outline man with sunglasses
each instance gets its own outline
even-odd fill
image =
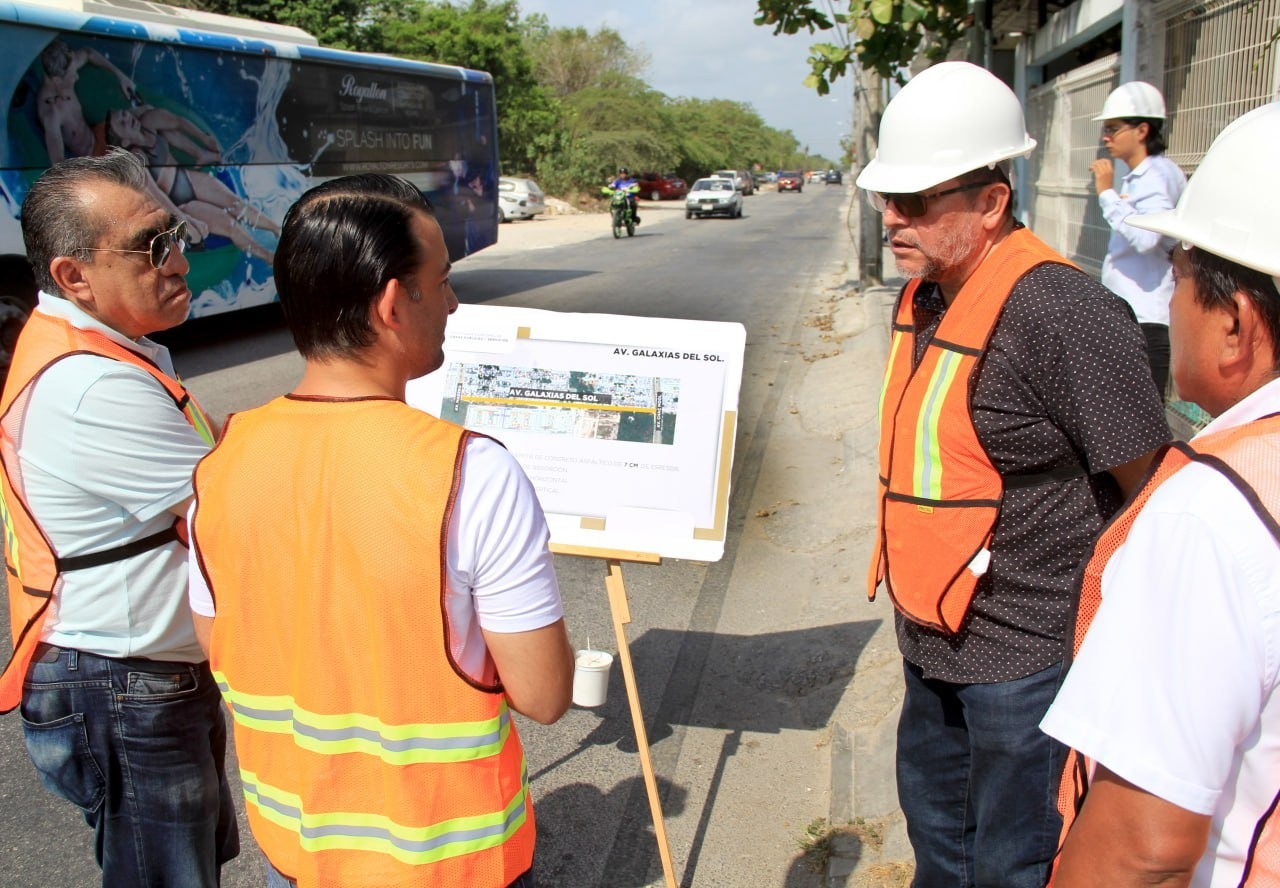
[[[1166,114],[1163,97],[1153,85],[1136,80],[1119,86],[1109,94],[1099,115],[1093,119],[1102,122],[1102,143],[1111,156],[1130,168],[1116,189],[1114,161],[1102,157],[1091,164],[1100,208],[1112,231],[1101,275],[1102,283],[1126,301],[1133,310],[1146,339],[1148,359],[1158,391],[1164,396],[1169,380],[1169,307],[1173,284],[1169,252],[1173,245],[1168,238],[1132,225],[1126,218],[1172,210],[1186,185],[1186,177],[1179,166],[1164,156],[1165,146],[1161,131]]]
[[[898,298],[882,399],[878,525],[868,587],[871,597],[882,584],[893,603],[906,687],[897,738],[897,790],[916,858],[915,885],[1043,887],[1057,839],[1056,789],[1064,748],[1037,729],[1060,681],[1074,602],[1072,579],[1094,536],[1144,474],[1152,452],[1170,436],[1146,362],[1141,335],[1123,302],[1061,257],[1013,218],[1009,162],[1035,149],[1013,91],[987,71],[964,62],[947,62],[916,75],[890,102],[881,121],[877,156],[856,179],[883,218],[898,272],[910,280]]]
[[[193,467],[213,444],[211,425],[175,375],[168,351],[146,336],[182,323],[190,302],[182,226],[150,197],[145,166],[127,151],[67,160],[50,168],[32,185],[23,203],[21,221],[26,247],[40,291],[38,304],[18,340],[0,405],[0,449],[11,624],[15,653],[0,679],[0,710],[20,706],[27,749],[45,787],[79,807],[93,831],[104,886],[217,886],[221,865],[239,852],[235,813],[224,770],[226,731],[218,690],[197,639],[187,600],[185,512],[191,500]]]

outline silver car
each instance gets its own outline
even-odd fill
[[[737,218],[742,216],[743,199],[740,191],[735,188],[733,180],[728,178],[713,177],[698,179],[693,185],[686,197],[686,219],[715,215],[725,215],[731,218]]]
[[[523,178],[501,177],[498,184],[498,194],[500,214],[500,221],[507,222],[518,219],[529,219],[538,214],[544,213],[546,209],[545,196],[535,181]]]

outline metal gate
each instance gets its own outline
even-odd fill
[[[1108,93],[1119,83],[1119,55],[1111,55],[1065,73],[1027,92],[1027,127],[1039,145],[1026,164],[1028,190],[1027,224],[1040,238],[1094,276],[1099,276],[1110,232],[1098,205],[1089,164],[1099,156],[1106,156],[1100,142],[1100,124],[1091,119],[1098,114]]]

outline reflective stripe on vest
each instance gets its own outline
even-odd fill
[[[523,788],[502,811],[487,815],[459,818],[423,827],[409,826],[379,814],[329,811],[322,814],[305,811],[301,796],[264,783],[252,772],[242,768],[241,777],[247,804],[264,819],[298,836],[302,848],[310,853],[325,851],[364,851],[384,854],[410,866],[421,866],[502,846],[526,823],[529,804],[527,772],[523,780]]]
[[[265,697],[238,693],[229,684],[222,672],[215,672],[214,677],[236,722],[252,730],[292,735],[294,742],[301,748],[329,755],[357,752],[378,757],[387,763],[400,765],[421,762],[457,762],[497,755],[510,733],[510,715],[504,699],[493,719],[455,724],[388,724],[374,717],[359,714],[325,715],[301,708],[288,696]]]
[[[127,363],[142,370],[163,386],[185,417],[208,444],[214,443],[209,421],[184,386],[141,355],[95,331],[82,330],[59,318],[37,311],[30,316],[19,337],[0,404],[0,462],[4,468],[0,483],[0,516],[3,520],[13,655],[0,678],[0,712],[10,711],[21,703],[22,684],[43,627],[49,605],[61,586],[62,572],[122,560],[184,537],[185,520],[177,518],[173,529],[103,551],[60,560],[29,509],[18,455],[27,403],[40,376],[57,361],[78,354],[91,354]]]
[[[255,838],[274,867],[304,885],[504,887],[531,867],[535,830],[522,745],[496,676],[466,677],[454,662],[457,641],[445,600],[445,562],[449,524],[469,432],[396,401],[282,398],[228,419],[223,437],[195,471],[197,555],[216,605],[210,662],[233,718],[237,754],[245,775],[246,808]]]
[[[909,282],[899,297],[878,413],[880,428],[878,525],[868,577],[868,597],[872,599],[883,581],[896,608],[911,620],[950,633],[959,631],[977,587],[1003,495],[1004,482],[983,448],[972,420],[970,398],[983,355],[1014,285],[1033,268],[1044,263],[1071,264],[1024,228],[1018,228],[999,244],[958,292],[916,365],[913,307],[920,280]]]
[[[1249,502],[1258,518],[1280,545],[1280,440],[1280,415],[1271,415],[1245,425],[1200,437],[1191,443],[1173,442],[1157,454],[1139,491],[1103,529],[1080,573],[1074,638],[1069,660],[1075,657],[1102,603],[1102,578],[1109,560],[1123,545],[1137,517],[1156,490],[1173,475],[1193,462],[1215,469],[1231,482]],[[1277,778],[1277,798],[1256,824],[1240,888],[1280,887],[1280,818],[1277,814],[1277,804],[1280,800],[1280,777]],[[1093,762],[1070,749],[1059,781],[1058,808],[1063,819],[1058,854],[1086,796]],[[1055,855],[1054,872],[1060,858]]]

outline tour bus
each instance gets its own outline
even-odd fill
[[[102,153],[115,145],[135,152],[149,167],[149,191],[179,219],[187,221],[193,318],[270,303],[276,299],[270,263],[286,209],[309,187],[328,178],[359,172],[391,172],[412,181],[433,202],[452,258],[459,258],[496,242],[498,161],[493,80],[489,74],[463,68],[325,48],[299,29],[131,0],[0,0],[0,94],[8,107],[0,131],[0,327],[34,295],[23,251],[18,214],[27,189],[49,164],[66,157]]]

